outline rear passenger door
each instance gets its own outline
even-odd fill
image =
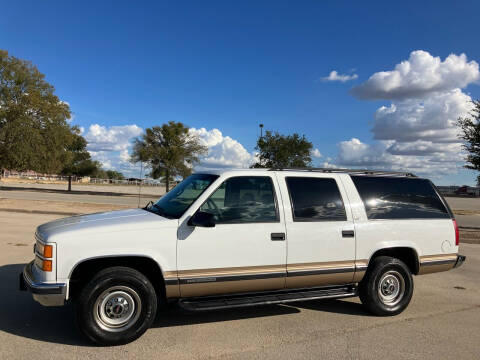
[[[287,235],[287,275],[286,284],[288,288],[297,288],[341,284],[352,282],[355,270],[355,237],[353,220],[345,191],[341,181],[341,175],[309,173],[303,175],[288,174],[288,172],[278,172],[278,176],[285,206],[285,216]]]

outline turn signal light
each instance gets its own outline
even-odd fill
[[[52,260],[43,260],[43,263],[42,270],[48,272],[52,271]]]
[[[52,258],[53,256],[53,246],[51,245],[45,245],[44,247],[43,256],[46,258]]]
[[[36,245],[36,251],[44,258],[53,258],[53,245],[45,245],[39,242],[37,242]]]

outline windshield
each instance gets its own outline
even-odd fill
[[[218,175],[202,174],[193,174],[184,180],[156,202],[146,208],[147,210],[168,218],[176,219],[180,218],[183,214],[198,197],[218,178]]]

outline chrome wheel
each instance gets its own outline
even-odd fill
[[[94,315],[96,323],[103,329],[107,331],[116,332],[124,331],[134,324],[138,318],[141,312],[141,301],[137,292],[130,288],[125,286],[115,286],[104,291],[97,299],[94,305]]]
[[[403,297],[405,292],[405,282],[402,276],[399,272],[395,271],[387,271],[381,278],[379,282],[378,288],[378,292],[379,298],[385,305],[393,306],[399,303]]]

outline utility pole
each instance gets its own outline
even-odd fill
[[[141,161],[140,160],[141,165],[140,172],[140,181],[139,185],[138,200],[138,208],[140,208],[141,196],[142,179],[143,166],[143,162]]]

